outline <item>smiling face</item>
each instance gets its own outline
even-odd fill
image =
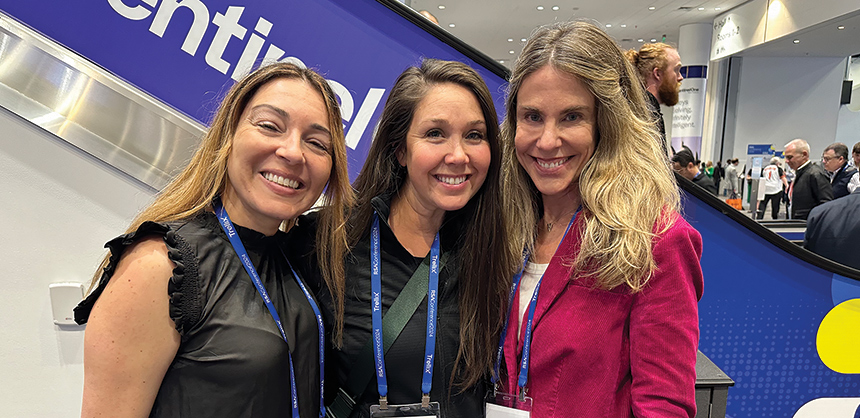
[[[596,116],[595,99],[584,83],[574,76],[557,70],[550,65],[546,65],[524,79],[517,96],[516,121],[517,119],[515,142],[517,158],[544,197],[570,195],[579,197],[578,182],[584,167],[594,153],[596,145]]]
[[[238,122],[232,142],[232,148],[227,164],[227,182],[223,197],[225,208],[235,223],[269,235],[274,234],[283,220],[294,218],[311,207],[321,194],[328,181],[332,167],[331,149],[332,141],[325,104],[320,93],[300,79],[278,78],[262,86],[247,104]]]
[[[408,131],[404,149],[398,150],[397,156],[399,164],[406,167],[408,175],[400,190],[400,196],[406,200],[414,210],[425,216],[440,216],[445,212],[462,209],[478,191],[486,178],[491,160],[490,146],[486,137],[487,133],[486,123],[476,96],[466,88],[451,82],[432,85],[423,99],[418,103]]]

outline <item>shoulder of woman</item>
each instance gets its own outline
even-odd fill
[[[657,225],[654,231],[658,233],[658,237],[655,243],[655,249],[664,246],[676,246],[688,243],[701,255],[702,240],[699,232],[691,225],[677,212],[672,211],[666,215],[666,221],[672,223],[666,228]]]

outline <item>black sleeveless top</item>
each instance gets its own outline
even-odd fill
[[[110,261],[97,287],[75,310],[76,321],[82,324],[86,322],[93,305],[112,276],[123,251],[135,242],[149,235],[162,235],[175,268],[169,280],[170,314],[181,337],[179,349],[163,380],[149,417],[287,417],[291,416],[289,368],[287,347],[273,319],[213,213],[205,212],[190,219],[160,224],[147,221],[135,232],[117,237],[106,244],[111,252]],[[319,414],[319,354],[318,326],[312,309],[292,274],[282,251],[286,246],[286,234],[279,232],[272,237],[237,225],[236,229],[281,319],[293,358],[300,416],[316,418]]]

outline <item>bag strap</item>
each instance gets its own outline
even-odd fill
[[[385,354],[399,336],[406,324],[416,311],[421,302],[426,298],[429,281],[429,271],[430,257],[428,256],[422,262],[412,275],[395,300],[386,312],[383,318],[383,349]],[[370,338],[356,357],[350,373],[344,386],[345,392],[355,398],[361,396],[372,378],[374,371],[372,338]],[[444,252],[440,258],[440,270],[444,265],[448,255]]]

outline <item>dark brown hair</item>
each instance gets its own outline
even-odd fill
[[[410,67],[399,76],[385,104],[376,134],[361,172],[353,184],[358,197],[349,225],[350,244],[354,245],[368,233],[373,215],[371,201],[375,196],[395,195],[407,178],[406,170],[398,164],[397,153],[405,147],[407,134],[417,107],[432,86],[444,83],[453,83],[464,87],[474,94],[481,108],[487,131],[486,136],[491,152],[491,162],[484,184],[464,208],[446,214],[446,219],[455,219],[460,236],[455,251],[451,258],[459,260],[459,279],[460,343],[454,370],[459,384],[464,388],[474,385],[491,370],[500,331],[504,321],[508,287],[517,266],[517,256],[509,251],[509,242],[504,226],[500,185],[501,152],[499,138],[498,118],[489,90],[481,77],[470,67],[460,62],[425,59],[419,67]]]

